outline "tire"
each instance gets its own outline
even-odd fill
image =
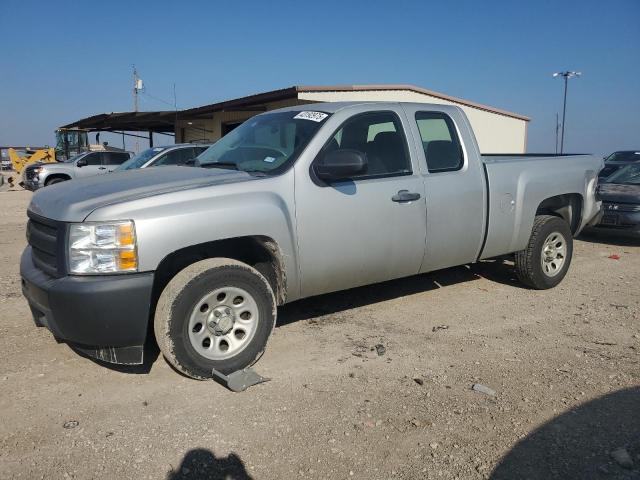
[[[54,177],[56,178],[52,178],[46,181],[45,186],[48,186],[66,181],[69,179],[58,177]]]
[[[178,371],[194,379],[210,379],[212,368],[227,375],[256,363],[263,353],[269,337],[275,325],[276,315],[276,303],[274,294],[270,285],[263,275],[249,265],[228,258],[215,258],[200,261],[188,266],[171,279],[159,297],[154,318],[154,332],[156,340],[166,360]]]
[[[565,276],[571,263],[573,247],[572,234],[568,224],[562,218],[548,215],[535,216],[534,223],[528,245],[525,249],[515,253],[515,265],[518,277],[522,283],[535,289],[543,290],[552,288],[559,284]]]

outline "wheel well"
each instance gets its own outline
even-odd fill
[[[286,278],[281,254],[276,242],[272,238],[261,236],[247,236],[208,242],[187,247],[173,252],[165,257],[160,263],[155,272],[152,296],[152,309],[150,318],[153,318],[156,303],[163,290],[168,283],[179,271],[196,262],[207,258],[222,257],[234,259],[250,265],[260,272],[269,282],[276,297],[276,303],[280,305],[286,300]]]
[[[535,215],[544,215],[544,214],[557,216],[564,219],[569,225],[572,233],[575,234],[579,228],[582,215],[582,210],[583,200],[581,195],[576,193],[563,194],[547,198],[539,205]]]
[[[65,180],[69,180],[72,178],[68,175],[64,174],[52,174],[48,176],[45,181],[45,185],[48,185],[52,179],[54,179],[58,178],[67,181]]]

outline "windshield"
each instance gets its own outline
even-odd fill
[[[154,147],[143,151],[137,155],[131,158],[123,163],[115,170],[118,171],[141,168],[148,161],[153,157],[163,151],[169,147]]]
[[[74,162],[84,155],[86,155],[87,152],[82,152],[84,153],[78,154],[67,159],[60,160],[61,163],[69,163]]]
[[[610,162],[616,161],[617,162],[622,161],[631,162],[640,161],[640,151],[622,151],[620,152],[616,152],[607,157],[605,161]]]
[[[206,168],[226,168],[255,173],[276,174],[280,173],[287,169],[295,160],[329,116],[329,114],[315,111],[290,111],[264,114],[251,118],[228,134],[206,150],[197,157],[197,165]]]
[[[626,184],[631,185],[640,185],[640,163],[636,164],[633,164],[622,168],[604,180],[604,183]]]

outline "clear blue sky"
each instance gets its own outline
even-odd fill
[[[55,127],[96,113],[131,110],[131,64],[136,63],[150,95],[172,102],[175,82],[179,109],[298,84],[410,83],[531,116],[528,151],[553,151],[555,114],[562,108],[562,82],[550,74],[564,69],[583,71],[583,77],[570,82],[565,150],[603,154],[617,149],[640,148],[640,0],[514,1],[314,1],[161,2],[135,1],[88,2],[1,0],[0,11],[0,144],[53,144]],[[141,110],[160,110],[172,107],[142,96]]]

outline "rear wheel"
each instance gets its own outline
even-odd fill
[[[568,224],[561,218],[548,215],[536,216],[529,243],[525,249],[515,254],[515,265],[519,279],[525,284],[536,289],[547,289],[552,288],[559,284],[566,274],[571,263],[573,246],[572,241],[572,235]]]
[[[256,270],[250,266],[232,259],[218,258],[199,261],[187,267],[176,275],[164,289],[158,301],[154,321],[155,337],[164,356],[177,370],[193,378],[200,379],[211,378],[212,369],[228,374],[251,365],[260,358],[275,324],[276,306],[274,294],[267,280]]]

